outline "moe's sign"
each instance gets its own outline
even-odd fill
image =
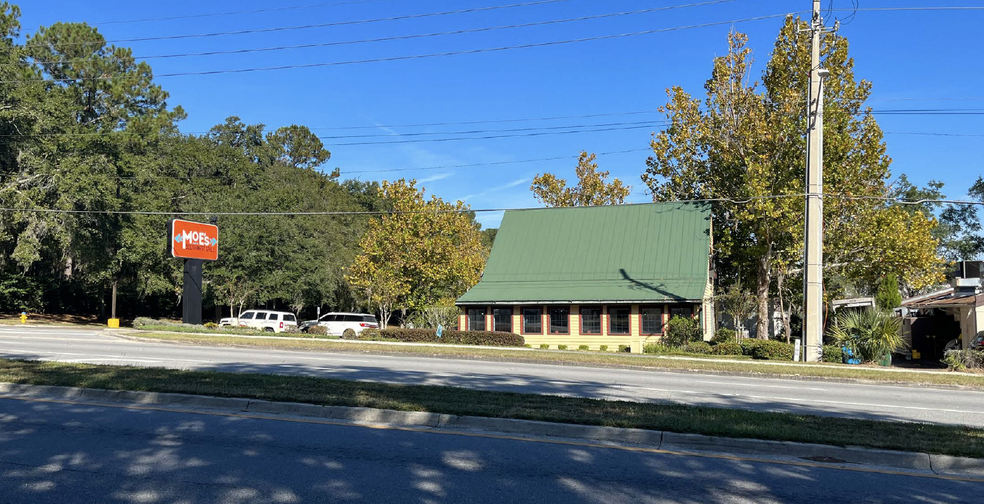
[[[170,255],[175,258],[194,259],[209,261],[214,261],[218,259],[218,229],[216,225],[177,219],[172,219],[169,224],[169,234],[168,238]]]

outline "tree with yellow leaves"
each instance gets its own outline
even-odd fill
[[[448,203],[434,195],[427,201],[423,188],[417,189],[415,180],[407,181],[403,179],[393,182],[383,182],[380,187],[380,195],[392,205],[392,213],[371,220],[366,233],[360,243],[361,252],[355,259],[346,276],[351,285],[363,291],[370,306],[379,311],[383,328],[394,310],[421,310],[430,306],[451,304],[459,296],[478,282],[486,257],[479,228],[467,206],[462,202]]]
[[[761,83],[751,80],[751,51],[745,34],[730,33],[728,53],[715,59],[711,76],[705,84],[706,99],[696,99],[677,86],[668,91],[669,101],[661,110],[667,114],[670,126],[654,135],[651,144],[653,151],[642,179],[658,201],[705,198],[735,200],[714,204],[715,256],[719,273],[725,278],[755,287],[758,338],[768,338],[770,295],[774,280],[782,294],[787,276],[796,274],[802,262],[806,136],[807,129],[806,98],[810,68],[810,39],[802,35],[808,24],[790,15],[781,29]],[[876,198],[889,195],[889,163],[882,133],[865,102],[871,92],[871,82],[855,80],[847,39],[828,33],[822,44],[823,66],[830,71],[825,81],[824,140],[824,202],[825,254],[827,267],[859,281],[872,281],[891,271],[909,285],[919,287],[940,279],[941,264],[930,229],[936,225],[933,217],[919,212],[905,212]]]
[[[624,185],[618,177],[607,183],[608,171],[599,172],[595,154],[581,151],[576,171],[579,183],[574,187],[567,187],[567,181],[549,173],[539,174],[533,180],[531,188],[537,200],[549,207],[565,207],[622,204],[631,191],[631,187]]]

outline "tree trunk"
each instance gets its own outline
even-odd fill
[[[791,342],[790,314],[786,307],[784,300],[784,283],[786,275],[783,271],[779,271],[776,276],[777,284],[777,292],[784,333],[787,343]]]
[[[771,282],[771,266],[772,244],[769,243],[765,252],[759,260],[756,291],[757,299],[757,315],[756,338],[761,339],[769,339],[769,335],[768,331],[770,318],[769,307],[769,289]]]

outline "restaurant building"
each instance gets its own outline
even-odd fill
[[[572,350],[584,345],[595,351],[604,345],[613,352],[623,345],[641,353],[643,344],[660,340],[672,315],[693,316],[700,320],[705,339],[711,339],[714,325],[711,271],[712,224],[710,208],[706,205],[671,203],[642,204],[506,211],[481,280],[455,302],[461,309],[459,329],[506,331],[521,334],[532,347],[565,345]]]

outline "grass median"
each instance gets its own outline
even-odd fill
[[[984,429],[912,423],[849,419],[782,413],[773,413],[667,404],[642,403],[474,390],[441,386],[397,385],[308,377],[179,370],[0,359],[0,382],[172,393],[181,393],[307,403],[329,406],[352,406],[398,410],[647,429],[728,437],[789,441],[934,453],[984,458]]]
[[[716,373],[735,373],[763,376],[842,380],[856,380],[883,383],[958,386],[984,389],[984,374],[887,370],[883,368],[834,364],[805,364],[792,362],[733,360],[723,356],[712,356],[682,359],[669,356],[621,354],[617,353],[512,349],[449,347],[426,345],[395,345],[317,340],[292,340],[274,337],[266,338],[247,338],[201,334],[182,334],[147,332],[133,332],[130,336],[155,340],[198,345],[254,347],[295,350],[414,355],[433,357],[607,367],[639,369],[693,371]]]

